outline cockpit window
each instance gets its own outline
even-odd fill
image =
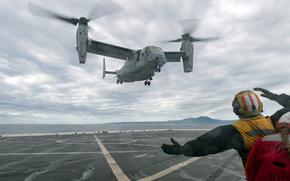
[[[150,47],[146,47],[144,50],[145,53],[149,53],[151,51]]]
[[[162,51],[162,49],[158,47],[154,47],[157,49],[155,50]]]

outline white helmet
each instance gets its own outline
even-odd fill
[[[286,127],[290,128],[290,112],[286,112],[288,113],[283,114],[280,118],[278,122],[276,123],[276,127],[279,128]]]

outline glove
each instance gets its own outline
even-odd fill
[[[254,88],[255,91],[261,91],[262,92],[261,96],[264,97],[265,97],[271,100],[275,100],[279,97],[278,96],[277,94],[273,94],[273,93],[265,89],[261,88]]]
[[[254,88],[255,91],[260,91],[264,94],[261,94],[262,97],[265,97],[271,100],[273,100],[280,104],[282,106],[286,108],[290,108],[290,96],[285,94],[282,94],[278,95],[271,92],[265,89],[261,88]]]
[[[172,141],[173,145],[166,144],[162,144],[161,149],[162,147],[163,152],[167,154],[176,155],[182,154],[182,146],[176,141],[172,138],[171,139],[171,143]]]

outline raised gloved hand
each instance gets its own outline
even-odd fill
[[[255,91],[260,91],[262,92],[261,96],[264,97],[269,98],[267,99],[273,100],[277,102],[282,106],[286,108],[289,108],[290,106],[290,96],[285,94],[279,94],[281,95],[275,94],[265,89],[261,88],[254,88]]]
[[[182,146],[176,141],[172,138],[171,139],[171,143],[172,141],[173,145],[166,144],[162,144],[161,149],[162,147],[163,152],[167,153],[168,154],[177,155],[182,154]]]
[[[278,97],[278,95],[271,92],[265,89],[261,88],[254,88],[255,91],[261,91],[262,92],[261,96],[264,97],[265,97],[271,100],[276,100]]]

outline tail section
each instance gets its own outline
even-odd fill
[[[115,71],[106,71],[106,67],[105,58],[103,58],[103,80],[105,78],[106,74],[117,74],[117,72]]]
[[[182,41],[181,47],[180,50],[181,51],[185,52],[185,56],[182,56],[184,72],[192,72],[193,70],[193,54],[194,52],[193,43],[189,41]]]

